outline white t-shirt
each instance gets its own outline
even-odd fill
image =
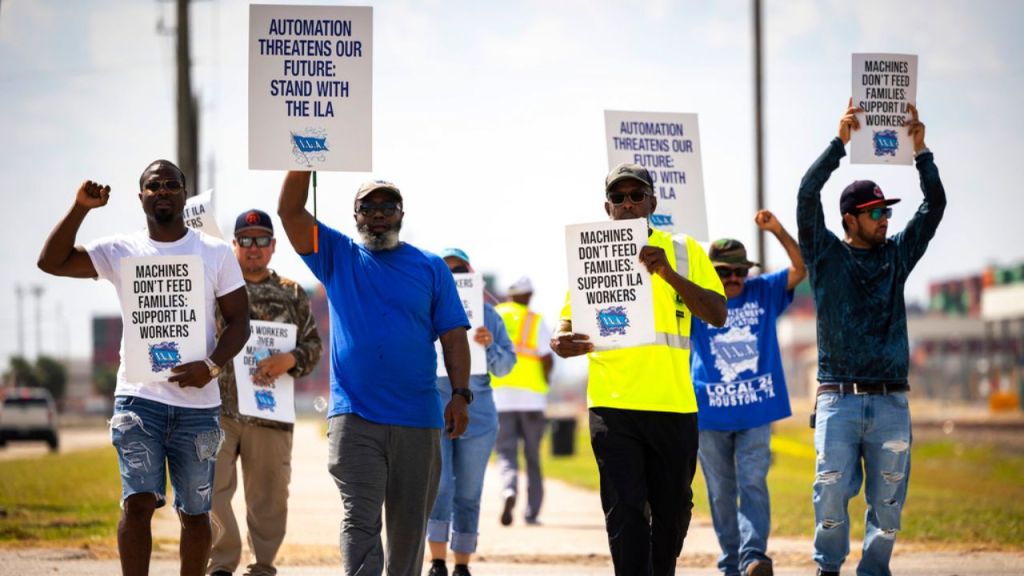
[[[520,388],[500,387],[493,390],[493,398],[498,412],[539,411],[545,411],[547,404],[547,394],[527,390]],[[552,332],[545,320],[541,316],[537,340],[539,350],[547,350],[550,355],[548,345]]]
[[[214,350],[216,337],[215,316],[216,298],[226,295],[245,285],[241,270],[229,244],[215,237],[188,229],[185,236],[175,242],[158,242],[151,239],[147,230],[97,239],[84,246],[99,276],[111,282],[123,303],[121,280],[122,259],[133,257],[199,255],[204,264],[207,356]],[[183,387],[165,380],[153,382],[128,382],[125,370],[125,345],[123,335],[120,350],[121,362],[117,377],[115,396],[137,396],[174,406],[194,408],[207,408],[220,406],[219,387],[215,378],[203,388]]]

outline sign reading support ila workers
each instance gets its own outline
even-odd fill
[[[372,63],[372,7],[268,5],[252,4],[250,8],[249,69],[249,169],[345,171],[371,171]]]
[[[477,328],[484,325],[483,295],[484,281],[482,275],[478,273],[457,273],[453,275],[459,296],[470,323],[468,334],[471,366],[470,375],[482,375],[488,372],[486,357],[486,348],[474,340],[474,335]],[[438,377],[447,377],[448,373],[444,361],[443,350],[439,339],[434,342],[437,356],[437,364],[436,373]]]
[[[182,256],[161,256],[125,258],[122,264],[121,290],[124,331],[123,339],[124,343],[126,379],[134,384],[164,381],[172,376],[171,369],[183,363],[202,360],[208,356],[206,331],[205,272],[201,258],[197,255]]]
[[[283,422],[295,423],[294,388],[294,377],[285,372],[268,384],[254,383],[253,376],[261,360],[274,354],[293,351],[295,347],[297,336],[297,326],[293,324],[255,320],[250,320],[251,334],[242,351],[234,357],[233,362],[237,391],[239,414]]]
[[[651,223],[655,228],[671,233],[685,233],[701,241],[709,241],[703,181],[697,114],[605,111],[606,134],[608,149],[609,169],[623,162],[638,164],[648,169],[652,177],[658,199],[655,213],[651,215]]]
[[[655,342],[653,297],[651,276],[639,258],[640,251],[647,242],[647,221],[643,219],[624,220],[566,226],[566,240],[570,298],[573,331],[588,335],[597,350],[604,350],[649,344]]]
[[[918,57],[914,55],[890,54],[852,54],[852,96],[854,106],[861,108],[865,111],[857,116],[861,127],[851,133],[851,163],[866,164],[896,164],[909,165],[913,163],[913,145],[907,129],[902,124],[911,117],[907,104],[916,104]]]

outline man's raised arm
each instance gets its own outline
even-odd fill
[[[279,200],[278,213],[290,242],[297,253],[305,255],[314,251],[314,228],[317,222],[305,207],[308,195],[308,191],[311,173],[307,171],[289,171],[284,180]]]
[[[85,217],[90,210],[106,205],[109,199],[110,187],[86,180],[77,191],[75,201],[71,209],[58,223],[48,237],[41,251],[37,264],[41,270],[52,275],[81,278],[95,278],[98,274],[91,259],[82,247],[75,245],[77,233]]]

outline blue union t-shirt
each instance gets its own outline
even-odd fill
[[[741,294],[728,301],[728,318],[723,328],[715,328],[695,317],[692,321],[691,340],[694,352],[691,356],[691,371],[697,399],[699,428],[710,430],[742,430],[756,427],[790,416],[791,412],[776,334],[776,319],[793,300],[793,291],[787,291],[788,268],[780,271],[748,279]]]
[[[328,416],[353,413],[373,423],[424,428],[443,428],[443,415],[441,401],[435,386],[437,357],[433,343],[439,336],[454,328],[470,326],[450,271],[440,257],[404,243],[394,250],[372,252],[340,232],[319,223],[319,251],[300,256],[325,287],[330,307],[331,353],[331,404]]]

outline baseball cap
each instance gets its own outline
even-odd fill
[[[615,184],[623,180],[630,179],[638,181],[647,186],[653,188],[653,181],[648,170],[637,164],[629,163],[620,163],[611,170],[606,177],[605,184],[606,192],[611,190]]]
[[[450,247],[442,250],[439,255],[443,259],[449,257],[455,257],[460,259],[468,264],[471,262],[467,254],[462,250],[458,248]]]
[[[858,180],[853,182],[844,189],[840,197],[840,208],[841,214],[854,213],[862,209],[883,205],[887,206],[900,202],[898,198],[886,199],[880,188],[875,182],[868,180]]]
[[[522,276],[510,285],[508,289],[508,295],[516,295],[529,294],[533,292],[533,288],[532,283],[528,276]]]
[[[400,191],[396,185],[390,182],[382,180],[367,181],[361,185],[356,193],[355,200],[357,201],[361,200],[373,192],[379,190],[385,190],[391,192],[397,199],[400,203],[402,200],[402,196]]]
[[[722,265],[736,267],[744,267],[749,268],[758,264],[747,259],[747,253],[744,245],[739,240],[728,238],[716,240],[709,248],[709,256],[713,265],[717,266]]]
[[[241,213],[236,219],[234,231],[235,235],[244,230],[262,230],[274,234],[272,219],[267,213],[257,209],[252,209]]]

